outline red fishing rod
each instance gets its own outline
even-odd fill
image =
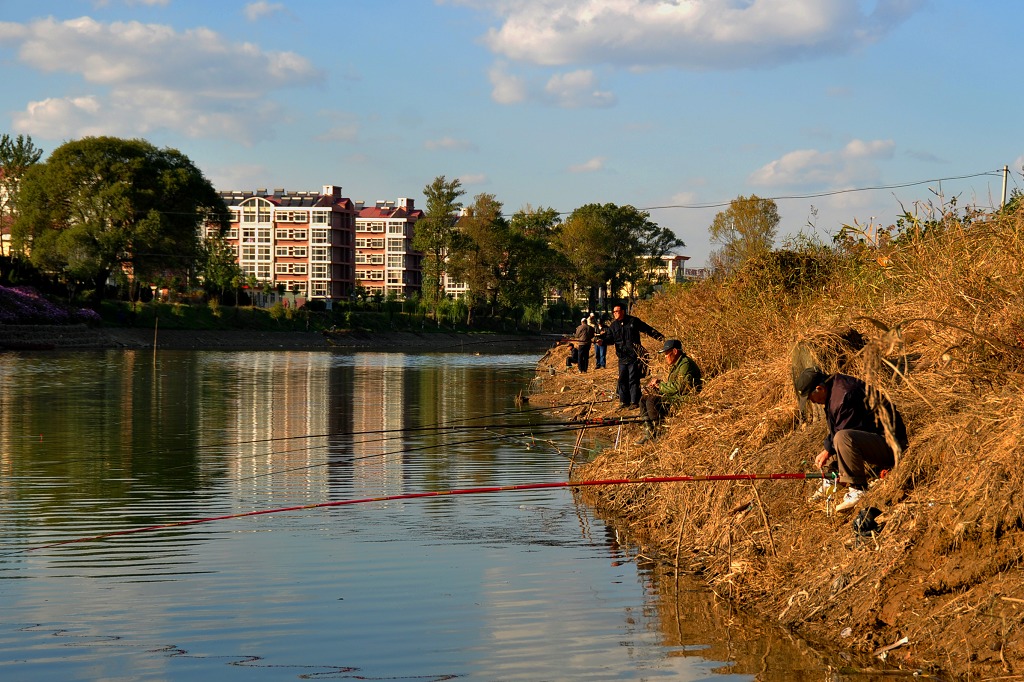
[[[601,479],[578,481],[563,481],[456,489],[387,495],[259,510],[194,519],[122,530],[30,547],[3,555],[7,556],[19,552],[30,552],[72,544],[96,541],[113,537],[156,531],[240,518],[314,509],[347,506],[377,502],[394,501],[476,494],[486,494],[559,488],[687,482],[761,480],[810,480],[823,478],[827,476],[820,472],[789,472],[761,474],[718,474],[683,476],[658,476],[635,478]]]

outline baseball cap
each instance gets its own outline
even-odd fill
[[[674,339],[666,339],[662,349],[658,351],[659,354],[663,354],[668,352],[673,349],[682,350],[681,341]]]

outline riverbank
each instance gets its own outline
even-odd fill
[[[962,224],[951,219],[939,229],[904,236],[901,243],[846,253],[822,249],[777,254],[752,264],[732,280],[670,290],[637,307],[634,313],[669,337],[676,337],[705,373],[704,390],[674,412],[656,442],[636,446],[640,427],[589,429],[603,434],[604,449],[574,470],[575,480],[620,479],[684,475],[810,473],[828,430],[819,407],[800,414],[792,378],[807,366],[858,376],[898,407],[908,425],[909,445],[884,481],[878,479],[851,513],[836,513],[837,498],[810,500],[817,483],[798,480],[717,481],[580,488],[582,497],[641,543],[643,554],[698,575],[725,600],[777,623],[820,648],[838,651],[859,668],[883,667],[962,680],[1024,680],[1024,342],[1024,215]],[[582,374],[566,372],[563,351],[542,358],[529,396],[532,405],[551,404],[564,418],[612,416],[615,377],[612,369]],[[856,534],[851,520],[869,506],[882,512],[874,532]]]
[[[378,351],[437,352],[494,354],[507,353],[543,353],[558,337],[549,335],[424,332],[375,332],[342,331],[324,332],[150,329],[138,328],[90,327],[83,325],[0,325],[0,350],[69,350],[112,349],[219,350],[251,351],[266,350]]]

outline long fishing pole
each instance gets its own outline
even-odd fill
[[[449,441],[365,455],[347,457],[345,461],[352,462],[375,458],[455,446],[483,443],[515,436],[528,437],[538,434],[545,435],[600,426],[614,426],[641,423],[641,418],[621,417],[623,418],[601,418],[571,422],[554,423],[546,429],[509,434],[495,435],[457,441]],[[234,480],[234,482],[242,482],[275,475],[317,468],[323,466],[329,466],[337,463],[328,461],[281,469],[277,469]],[[294,450],[279,451],[274,454],[285,454],[304,451],[312,448],[303,448]],[[366,441],[361,444],[375,441]]]
[[[666,476],[546,482],[407,493],[325,502],[236,513],[120,530],[20,549],[1,555],[8,556],[21,552],[32,552],[71,544],[91,542],[114,537],[164,530],[200,524],[257,516],[315,509],[348,506],[377,502],[408,500],[437,497],[528,491],[547,489],[621,485],[653,484],[683,482],[702,482],[756,480],[807,480],[820,479],[830,475],[819,472],[792,472],[757,474],[723,474]]]

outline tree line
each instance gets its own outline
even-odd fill
[[[188,157],[173,148],[158,148],[145,140],[92,136],[62,144],[45,160],[29,136],[0,137],[0,220],[11,229],[11,256],[4,259],[2,277],[25,261],[67,289],[69,297],[86,296],[96,302],[109,295],[107,281],[121,281],[121,295],[132,296],[131,287],[167,279],[170,272],[180,289],[200,287],[219,297],[245,281],[233,251],[221,238],[203,239],[198,228],[212,221],[226,228],[227,209],[217,191]],[[525,206],[509,216],[495,194],[480,193],[464,206],[462,182],[441,175],[425,186],[426,211],[415,227],[414,248],[422,253],[423,282],[421,299],[435,314],[445,295],[445,279],[464,284],[468,323],[476,315],[494,316],[540,309],[555,291],[571,306],[598,309],[604,300],[647,296],[656,284],[660,257],[685,244],[672,231],[652,221],[648,212],[629,205],[587,203],[566,215],[550,207]],[[712,240],[721,239],[720,265],[744,258],[749,236],[771,243],[778,217],[773,201],[741,198],[711,226]],[[751,216],[770,228],[748,228]]]

